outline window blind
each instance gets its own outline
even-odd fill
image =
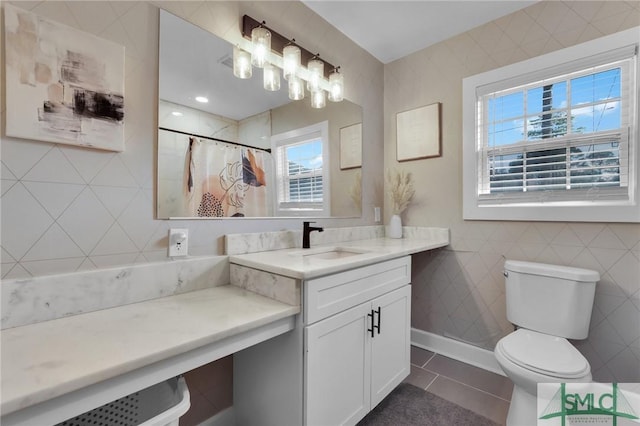
[[[491,204],[616,199],[628,198],[629,172],[629,142],[635,98],[635,46],[629,46],[575,63],[562,65],[526,76],[529,82],[524,85],[525,76],[478,87],[477,118],[478,204]],[[544,79],[530,80],[541,75]]]
[[[309,140],[284,143],[276,145],[278,187],[278,201],[280,209],[323,210],[323,179],[322,140],[316,135],[306,135],[315,137]]]

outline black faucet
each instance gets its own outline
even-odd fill
[[[303,224],[303,240],[302,247],[303,249],[310,248],[310,234],[312,231],[316,231],[323,232],[324,229],[321,227],[314,227],[309,225],[312,223],[316,223],[314,222],[304,221]]]

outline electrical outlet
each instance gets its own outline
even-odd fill
[[[378,223],[381,221],[381,211],[380,207],[374,207],[374,220],[377,224]]]
[[[169,229],[169,257],[176,257],[187,256],[188,252],[188,229]]]

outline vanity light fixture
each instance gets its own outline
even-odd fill
[[[243,50],[238,46],[234,46],[233,57],[233,72],[235,76],[241,79],[247,79],[252,77],[251,55],[247,52]]]
[[[326,106],[326,92],[323,90],[318,89],[320,90],[311,91],[311,107],[314,108],[318,109],[323,108]]]
[[[324,63],[319,58],[317,54],[309,61],[307,67],[309,75],[307,83],[307,89],[312,92],[320,91],[320,82],[324,75]]]
[[[268,55],[271,51],[271,33],[267,28],[263,27],[264,21],[261,25],[255,28],[251,32],[252,49],[251,58],[252,65],[262,69],[268,62]]]
[[[295,75],[298,71],[301,66],[301,51],[299,47],[294,44],[296,39],[292,39],[290,43],[286,45],[283,49],[283,76],[287,81],[291,75]]]
[[[339,73],[339,67],[338,65],[329,76],[329,87],[328,97],[330,101],[335,102],[341,102],[344,98],[344,80],[343,75]]]
[[[280,71],[277,67],[270,63],[266,63],[263,68],[263,86],[265,90],[272,91],[278,91],[280,88]]]
[[[338,72],[339,67],[334,66],[320,58],[318,54],[313,54],[295,43],[295,39],[288,39],[267,27],[265,21],[259,22],[245,14],[242,21],[242,36],[252,41],[243,45],[244,49],[239,46],[234,47],[233,62],[234,75],[239,78],[250,78],[252,74],[252,65],[263,69],[263,86],[265,90],[276,91],[280,89],[280,68],[284,77],[288,82],[287,86],[290,100],[299,100],[305,97],[305,84],[311,95],[311,107],[316,108],[323,108],[326,104],[327,93],[330,101],[337,102],[344,100],[344,76]],[[306,67],[302,66],[306,62]],[[326,73],[331,70],[330,74]]]
[[[289,77],[288,86],[289,99],[294,100],[300,100],[304,98],[305,94],[304,87],[304,83],[301,78],[294,74]]]

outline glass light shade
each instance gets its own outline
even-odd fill
[[[311,92],[311,107],[317,109],[324,108],[326,104],[326,92],[322,90],[319,90]]]
[[[335,102],[341,102],[344,98],[344,76],[337,71],[334,71],[329,77],[329,85],[330,87],[328,97],[330,101]]]
[[[321,60],[315,59],[311,59],[308,63],[309,81],[308,79],[307,87],[309,91],[316,91],[320,90],[320,82],[324,75],[324,64]]]
[[[294,100],[299,100],[303,99],[305,95],[304,88],[303,80],[299,78],[299,77],[295,75],[290,75],[288,82],[288,89],[289,99]]]
[[[235,45],[233,53],[233,75],[241,79],[246,79],[251,78],[252,74],[251,57],[249,53],[236,46]]]
[[[266,28],[256,27],[251,31],[252,49],[251,61],[252,65],[261,68],[268,62],[268,56],[271,50],[271,33]]]
[[[268,62],[263,69],[263,86],[265,90],[272,91],[277,91],[281,88],[280,79],[280,72],[278,68]]]
[[[295,75],[297,71],[301,65],[301,52],[300,48],[294,45],[286,45],[283,50],[283,74],[284,78],[288,80],[290,75]]]

